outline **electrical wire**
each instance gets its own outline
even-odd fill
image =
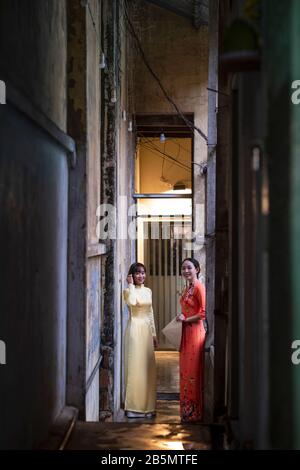
[[[162,153],[162,154],[167,156],[176,161],[178,161],[178,163],[181,163],[178,158],[176,159],[169,154],[165,153],[167,152],[163,152],[154,144],[154,140],[156,139],[151,140],[147,140],[147,137],[142,136],[144,137],[141,138],[145,139],[145,142],[150,145],[152,146],[152,148],[158,152]],[[203,170],[203,168],[207,165],[207,161],[206,160],[202,161],[199,163],[191,160],[191,164],[198,166]],[[179,143],[171,141],[174,143],[178,145],[181,147]],[[184,150],[185,150],[188,152],[185,148]],[[190,170],[191,172],[191,168],[189,168]],[[184,159],[179,159],[182,160]]]
[[[182,164],[172,157],[171,157],[168,155],[154,149],[142,143],[139,143],[140,147],[142,147],[148,150],[152,153],[161,158],[166,159],[166,158],[169,159],[176,165],[182,169],[189,172],[191,171],[191,168],[183,164]]]
[[[96,24],[91,8],[89,1],[90,0],[83,0],[82,2],[82,6],[87,7],[92,24],[96,35],[96,40],[97,40],[100,53],[104,52],[103,51],[102,41],[101,41],[98,30],[97,29]],[[116,83],[117,78],[116,75],[116,70],[115,59],[113,65],[114,70],[111,70],[111,68],[107,66],[106,69],[106,73],[108,77],[110,89],[112,94],[113,90],[117,88]],[[122,72],[118,63],[118,70],[119,74],[122,73]],[[120,46],[118,42],[117,46],[118,48],[118,52],[120,52]]]
[[[87,5],[91,20],[95,31],[99,47],[99,49],[102,53],[102,49],[101,42],[99,36],[98,29],[97,31],[96,25],[91,9],[90,5],[88,0],[87,1]]]
[[[160,158],[166,158],[170,160],[176,165],[185,170],[190,172],[192,170],[189,167],[177,161],[172,157],[169,156],[169,155],[159,151],[145,144],[140,144],[140,146],[147,149],[151,151],[151,153],[157,154]]]
[[[162,154],[163,155],[168,157],[173,161],[179,164],[184,166],[184,167],[189,169],[190,172],[191,170],[191,168],[187,165],[177,160],[176,158],[164,151],[163,151],[152,142],[154,141],[148,141],[147,138],[143,138],[145,143],[151,148],[155,151]]]

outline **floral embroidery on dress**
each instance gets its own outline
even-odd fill
[[[182,422],[194,422],[201,421],[203,417],[203,378],[205,333],[200,322],[193,322],[183,323],[183,328],[180,355],[180,414]],[[196,280],[195,284],[188,286],[183,292],[180,300],[182,311],[186,318],[205,312],[205,293],[201,290],[204,287]]]

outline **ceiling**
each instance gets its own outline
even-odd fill
[[[158,6],[169,10],[192,21],[193,25],[198,28],[202,25],[207,25],[209,16],[209,0],[146,0],[149,2]]]

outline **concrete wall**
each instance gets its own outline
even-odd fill
[[[66,149],[54,138],[49,129],[66,129],[66,10],[64,1],[58,0],[41,2],[32,0],[23,2],[15,1],[0,1],[0,78],[7,81],[7,105],[1,105],[0,168],[1,179],[0,206],[2,224],[1,237],[1,304],[0,330],[2,339],[6,342],[7,364],[1,367],[1,392],[0,411],[1,419],[0,448],[32,448],[46,437],[50,426],[65,405],[66,353],[66,331],[67,229],[68,159]]]
[[[128,237],[128,227],[133,218],[128,216],[128,209],[134,202],[132,198],[133,191],[134,157],[132,134],[128,132],[128,121],[122,119],[122,110],[128,110],[128,100],[127,77],[130,72],[127,66],[128,39],[124,33],[125,27],[122,23],[124,19],[122,12],[123,2],[106,0],[103,4],[103,25],[104,49],[108,64],[103,73],[103,98],[102,155],[102,202],[113,205],[116,211],[115,216],[115,239],[110,238],[106,240],[107,252],[105,259],[105,276],[103,285],[105,290],[103,308],[103,324],[101,342],[101,348],[103,356],[100,377],[100,419],[110,421],[119,419],[119,414],[123,399],[123,333],[127,319],[127,313],[122,296],[122,290],[127,286],[126,279],[129,266],[133,260],[135,250],[134,241]],[[116,90],[116,101],[112,100],[112,89],[115,84]]]
[[[136,28],[149,63],[160,79],[168,92],[182,111],[195,113],[195,123],[207,133],[207,89],[208,67],[208,32],[207,27],[202,27],[198,30],[194,28],[188,20],[161,8],[141,1],[138,20]],[[135,72],[135,90],[134,105],[136,113],[176,113],[171,105],[162,95],[155,80],[150,75],[140,57],[137,56]],[[196,136],[195,143],[195,154],[201,154],[202,158],[206,158],[206,144]]]

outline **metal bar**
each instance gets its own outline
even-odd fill
[[[174,317],[176,313],[175,308],[175,301],[177,293],[174,285],[173,266],[173,259],[174,239],[174,218],[173,216],[173,220],[170,225],[170,242],[169,244],[170,256],[170,304],[172,313],[172,317]]]
[[[102,358],[102,355],[100,355],[95,366],[86,383],[86,388],[85,392],[87,393],[90,387],[97,372],[100,366]]]
[[[192,193],[188,194],[163,194],[159,193],[155,194],[156,193],[140,194],[136,194],[137,193],[133,194],[133,196],[134,199],[178,199],[187,198],[191,199],[192,197]]]
[[[161,131],[161,127],[165,130],[166,127],[170,127],[179,128],[183,127],[189,130],[183,118],[177,114],[164,114],[142,113],[136,113],[135,117],[137,128],[144,127],[156,129]],[[194,113],[184,113],[184,118],[190,121],[190,122],[194,122]]]
[[[158,275],[159,273],[158,280],[158,286],[159,308],[159,314],[160,318],[159,327],[159,334],[164,326],[164,296],[163,273],[163,266],[162,261],[163,263],[162,254],[163,249],[162,242],[162,224],[160,220],[159,223],[159,229],[158,250],[158,262],[159,270]]]
[[[170,316],[169,295],[169,287],[168,278],[169,280],[168,271],[168,257],[167,250],[168,248],[167,239],[163,239],[162,242],[164,246],[164,254],[165,252],[164,259],[164,324],[166,324],[171,320]]]

